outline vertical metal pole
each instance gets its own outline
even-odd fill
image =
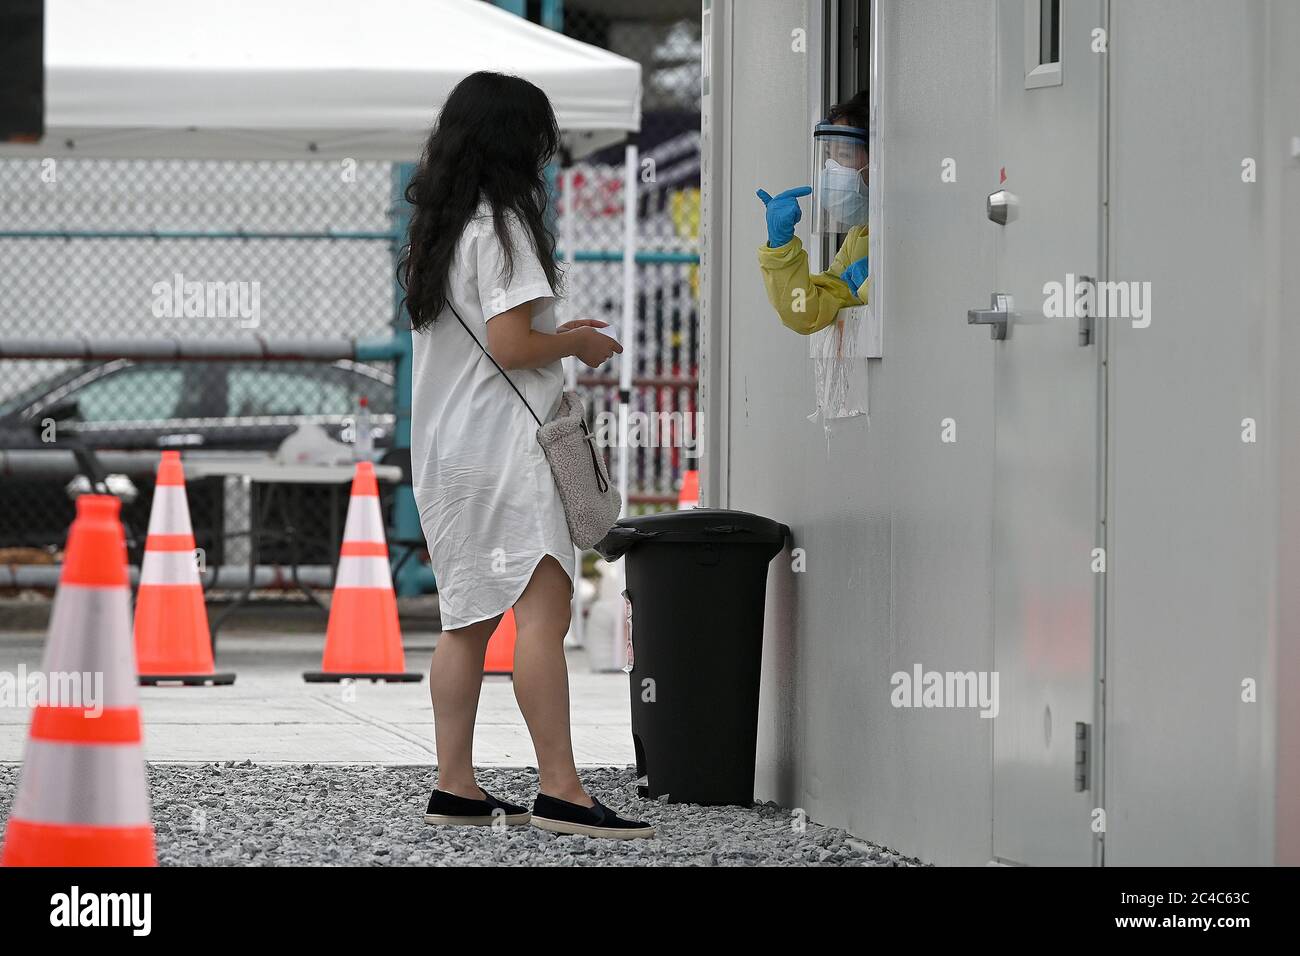
[[[566,278],[571,292],[576,248],[576,225],[575,194],[576,172],[571,163],[566,170],[555,162],[548,167],[548,175],[551,187],[553,226],[557,223],[561,232],[561,245],[568,272]],[[585,645],[585,621],[583,616],[579,583],[582,576],[583,550],[575,548],[576,575],[571,600],[571,626],[565,644],[574,643],[580,646]],[[563,0],[541,0],[541,25],[558,32],[563,32]],[[566,388],[575,389],[579,361],[575,356],[565,360]],[[565,176],[563,190],[565,208],[562,216],[556,202],[558,178]],[[557,319],[564,321],[577,318],[567,303]]]
[[[541,24],[549,29],[559,32],[563,32],[564,11],[563,0],[541,0]]]
[[[570,158],[569,165],[562,172],[564,208],[560,216],[561,242],[567,271],[566,284],[569,291],[569,299],[560,318],[568,322],[579,317],[571,304],[576,271],[577,179],[576,167]],[[586,626],[581,590],[584,550],[574,545],[576,574],[571,599],[571,623],[566,642],[582,646],[586,645]],[[576,390],[580,359],[571,355],[564,362],[567,389]]]
[[[697,247],[700,255],[699,316],[699,409],[703,414],[701,454],[697,462],[701,481],[700,505],[711,509],[729,506],[728,487],[730,364],[726,359],[730,346],[729,282],[732,246],[722,239],[730,232],[725,228],[727,205],[725,197],[730,187],[727,171],[731,168],[731,93],[733,4],[728,0],[703,0],[701,36],[703,49],[701,115],[701,204]],[[820,48],[815,41],[820,15],[810,17],[809,58]]]
[[[572,282],[572,267],[575,262],[576,240],[574,229],[576,222],[573,203],[575,175],[571,165],[566,172],[558,162],[551,162],[546,171],[551,202],[548,212],[548,224],[553,230],[558,226],[561,231],[561,246],[566,264],[569,268],[568,280]],[[563,31],[563,0],[541,0],[540,24],[559,33]],[[570,643],[569,637],[579,645],[583,644],[584,625],[578,585],[576,580],[571,601],[571,628],[565,644]],[[497,5],[522,17],[526,15],[526,0],[493,0]],[[575,389],[578,359],[572,358],[565,361],[566,387]],[[556,201],[558,180],[568,172],[564,188],[566,207],[562,218]],[[557,320],[564,321],[575,317],[567,305],[557,315]],[[578,578],[581,578],[582,551],[575,548]]]
[[[579,318],[572,305],[572,292],[576,269],[575,253],[577,240],[576,235],[577,214],[576,209],[576,188],[577,176],[576,167],[571,164],[563,173],[563,195],[565,202],[563,213],[560,217],[561,241],[567,271],[565,279],[570,294],[561,317],[565,322]],[[571,390],[576,388],[576,382],[579,360],[575,355],[566,359],[564,363],[566,371],[566,387]]]
[[[627,434],[632,382],[636,359],[635,324],[635,294],[637,235],[637,212],[638,202],[636,176],[638,165],[638,145],[630,136],[625,149],[623,268],[622,332],[620,339],[623,349],[620,362],[619,385],[619,452],[618,485],[623,504],[623,516],[629,515],[628,493],[631,450],[628,446]]]
[[[562,0],[541,0],[540,7],[540,24],[549,29],[559,32],[563,32],[564,9]],[[498,7],[521,17],[527,18],[527,0],[490,0]]]
[[[394,397],[395,427],[392,447],[409,449],[411,436],[412,354],[411,334],[400,305],[403,291],[394,277],[394,308],[392,324],[394,340]],[[405,240],[411,212],[403,194],[415,170],[415,163],[395,163],[392,167],[392,254],[395,272],[398,254]],[[393,515],[393,536],[399,540],[418,540],[423,535],[412,487],[407,483],[397,487]],[[398,596],[419,595],[422,590],[423,569],[418,561],[408,560],[403,563],[395,583],[395,590]]]

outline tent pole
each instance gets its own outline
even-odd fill
[[[634,138],[629,137],[625,150],[623,273],[622,333],[620,339],[623,349],[620,362],[619,383],[619,442],[618,486],[623,505],[623,516],[631,514],[628,499],[630,459],[632,452],[628,444],[628,422],[633,374],[636,366],[635,314],[635,292],[637,237],[637,213],[638,201],[636,175],[638,164],[638,147]]]
[[[576,232],[577,216],[576,194],[577,174],[576,168],[571,162],[561,173],[563,185],[562,192],[564,207],[560,218],[561,240],[566,268],[565,282],[570,291],[575,273]],[[564,361],[566,372],[566,387],[571,390],[576,389],[579,359],[575,356],[571,356]],[[570,297],[565,304],[562,320],[568,321],[580,318],[573,308]]]

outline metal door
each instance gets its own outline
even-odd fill
[[[1093,550],[1099,543],[1100,407],[1099,347],[1074,305],[1085,277],[1098,277],[1102,237],[1103,52],[1094,50],[1105,12],[1103,0],[996,0],[997,31],[996,114],[998,159],[986,212],[997,234],[997,272],[991,305],[970,316],[1005,336],[980,345],[993,349],[995,366],[994,583],[994,666],[998,674],[999,712],[994,721],[993,849],[996,859],[1014,863],[1085,865],[1094,861],[1100,843],[1092,827],[1096,793],[1095,768],[1084,765],[1096,733],[1095,604],[1099,582]],[[1004,326],[997,311],[1010,313]]]

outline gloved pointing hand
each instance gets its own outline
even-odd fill
[[[863,257],[848,265],[842,272],[840,277],[849,287],[856,297],[862,298],[858,293],[859,289],[867,279],[869,274],[869,268],[868,257]]]
[[[798,201],[798,197],[809,196],[812,192],[811,185],[788,189],[773,197],[763,189],[758,189],[756,194],[766,207],[766,221],[768,233],[768,246],[775,249],[790,242],[794,236],[794,227],[800,221],[802,213]]]

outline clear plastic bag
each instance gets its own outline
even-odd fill
[[[834,323],[811,337],[811,345],[814,374],[816,409],[809,417],[811,421],[850,418],[868,414],[867,356],[864,331],[867,309],[863,308],[841,309]]]

